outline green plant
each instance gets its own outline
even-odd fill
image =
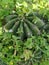
[[[40,35],[42,33],[41,30],[45,30],[49,31],[49,23],[46,24],[44,21],[45,20],[42,20],[41,16],[39,14],[32,12],[34,13],[32,13],[21,15],[15,14],[17,13],[11,14],[7,16],[6,17],[5,19],[7,23],[6,23],[4,27],[5,31],[8,31],[8,29],[10,33],[11,32],[17,36],[21,39],[24,40],[33,35]]]
[[[6,63],[1,60],[3,59],[0,59],[0,65],[8,65]]]
[[[2,36],[2,40],[0,44],[0,58],[2,58],[2,60],[6,62],[8,65],[13,65],[11,64],[15,65],[18,64],[16,65],[21,65],[19,64],[24,65],[22,64],[27,65],[27,64],[30,65],[30,63],[33,64],[38,65],[38,63],[41,63],[49,58],[49,46],[46,39],[44,37],[40,36],[32,36],[32,38],[28,38],[26,42],[22,42],[22,41],[17,39],[19,38],[15,36],[8,32],[7,34],[7,32],[3,34],[5,35]]]
[[[3,65],[1,64],[6,65],[6,64],[9,65],[49,65],[49,1],[47,0],[37,0],[39,1],[35,0],[24,0],[26,1],[22,0],[0,0],[0,65]]]
[[[25,40],[25,38],[31,37],[32,35],[40,35],[43,32],[43,30],[45,30],[45,32],[48,32],[49,33],[49,23],[48,23],[48,17],[46,15],[43,14],[43,10],[45,11],[45,6],[42,5],[42,9],[41,9],[41,3],[44,3],[44,2],[46,3],[44,0],[43,2],[40,1],[37,1],[38,2],[38,5],[40,3],[39,7],[37,6],[36,13],[34,13],[35,12],[35,10],[31,8],[33,8],[33,5],[35,5],[34,2],[36,3],[36,1],[33,1],[33,3],[32,3],[32,0],[30,1],[27,0],[27,1],[20,1],[18,0],[17,2],[16,0],[12,0],[12,1],[9,0],[9,1],[7,1],[5,0],[5,2],[3,1],[0,2],[3,3],[1,4],[1,7],[3,7],[3,9],[1,8],[1,11],[2,13],[1,13],[1,19],[3,19],[3,22],[5,24],[5,26],[3,26],[4,30],[7,31],[7,30],[13,33],[13,34],[16,34],[16,36],[18,36],[20,39]],[[31,4],[31,6],[29,5],[29,2],[31,2],[32,4]],[[47,13],[48,13],[47,9],[46,9]],[[41,11],[39,11],[40,9]],[[6,13],[6,11],[8,12]],[[9,3],[9,6],[8,3]],[[43,7],[44,7],[44,10]],[[2,4],[4,4],[2,5]],[[3,5],[5,5],[3,6]],[[6,6],[4,7],[4,6]],[[7,9],[7,8],[9,8]],[[39,8],[39,10],[38,9]],[[13,12],[15,12],[13,13]],[[39,13],[39,12],[41,12]],[[6,16],[4,17],[4,16]],[[5,22],[7,22],[5,23]],[[4,2],[4,3],[3,2]],[[24,5],[25,4],[25,5]],[[44,4],[45,5],[45,4]],[[29,8],[28,7],[29,7]],[[48,8],[48,7],[47,7]],[[8,11],[7,10],[8,10]],[[38,11],[38,12],[37,11]],[[31,13],[30,13],[31,12]],[[32,12],[33,12],[33,13]],[[12,14],[11,13],[12,13]],[[8,29],[9,29],[9,30]]]

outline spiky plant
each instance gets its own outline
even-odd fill
[[[19,15],[15,13],[13,14],[11,14],[5,17],[6,23],[4,26],[4,30],[7,31],[8,29],[8,31],[13,33],[13,34],[17,36],[22,40],[23,40],[23,41],[29,37],[31,37],[33,35],[40,35],[41,34],[41,30],[45,29],[43,28],[47,29],[48,28],[46,24],[42,18],[41,20],[41,16],[40,18],[39,14],[35,13],[31,13],[22,15]],[[45,27],[45,25],[46,25],[46,26]],[[49,25],[48,24],[48,26],[49,26]]]
[[[17,62],[17,65],[34,65],[36,63],[39,65],[40,65],[40,63],[44,58],[45,60],[45,57],[43,58],[44,53],[46,55],[42,50],[43,49],[40,50],[39,48],[38,50],[36,49],[33,53],[31,57],[27,60],[25,61],[24,59],[19,62]]]

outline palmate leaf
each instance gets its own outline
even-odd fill
[[[41,29],[44,30],[42,29],[47,30],[48,29],[49,31],[49,25],[45,23],[46,22],[42,19],[41,15],[40,17],[38,13],[38,15],[35,13],[29,13],[27,16],[26,14],[22,16],[17,14],[11,14],[6,17],[5,16],[6,24],[4,25],[4,29],[6,30],[6,29],[8,30],[12,30],[12,33],[17,36],[17,33],[19,37],[20,35],[21,40],[25,40],[25,37],[27,40],[27,38],[32,36],[33,35],[40,35],[42,33]],[[22,32],[20,34],[20,29]],[[21,26],[21,30],[20,28]],[[5,31],[5,32],[6,32],[6,31]]]
[[[39,63],[42,57],[42,55],[41,55],[41,51],[39,51],[34,54],[34,53],[32,54],[32,52],[30,51],[27,52],[25,51],[24,56],[25,56],[25,60],[23,60],[17,63],[18,65],[34,65],[35,63],[37,63],[37,65],[38,65],[39,62]],[[30,57],[30,55],[32,56]],[[26,61],[25,61],[26,60]]]

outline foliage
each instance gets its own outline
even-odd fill
[[[49,1],[48,0],[0,0],[0,65],[2,65],[3,64],[4,65],[5,64],[6,65],[7,64],[7,65],[49,65]],[[12,17],[15,17],[16,16],[16,18],[19,18],[19,21],[23,21],[24,18],[25,18],[30,21],[26,23],[29,24],[29,26],[27,25],[26,28],[24,28],[25,29],[25,32],[27,32],[27,34],[30,33],[31,37],[30,36],[27,38],[27,40],[23,41],[19,38],[19,36],[13,35],[13,33],[11,33],[12,30],[9,31],[9,30],[8,31],[6,30],[7,32],[5,32],[5,30],[2,29],[6,27],[7,28],[5,24],[5,27],[4,27],[4,24],[9,23],[9,19],[10,21],[13,22],[11,21],[11,17],[13,21],[13,18]],[[35,35],[35,34],[33,34],[33,28],[34,28],[35,31],[36,31],[37,27],[41,34],[40,35]],[[20,33],[22,31],[23,32],[23,30],[22,30],[23,27],[22,24],[21,24],[21,27],[18,27],[22,29],[19,29],[19,33],[22,34],[22,33]],[[30,27],[30,29],[32,29],[32,34],[29,31],[27,32],[27,30],[26,29],[28,29],[28,27]],[[35,28],[34,27],[31,28],[31,26],[32,24],[35,25]],[[10,25],[8,24],[8,27],[11,27],[11,24],[13,24],[12,22]],[[28,19],[27,17],[32,17]],[[25,21],[21,23],[25,23]],[[26,33],[25,34],[23,37],[26,35]],[[38,34],[38,32],[36,34]],[[16,1],[14,2],[14,1]],[[13,15],[11,16],[11,15]],[[45,24],[43,25],[43,24]],[[42,26],[44,26],[42,27]],[[45,27],[43,28],[43,27]],[[14,32],[14,33],[16,33]],[[15,18],[14,18],[15,19]],[[15,21],[14,21],[15,22]],[[13,27],[13,26],[12,26]],[[27,27],[28,26],[28,27]],[[41,28],[40,27],[41,27]],[[10,29],[11,29],[11,28]],[[15,29],[14,29],[15,30]],[[44,29],[44,30],[43,30]],[[21,30],[21,31],[20,30]],[[32,34],[33,34],[33,35]],[[20,35],[21,36],[21,35]],[[22,39],[23,39],[23,38]]]
[[[1,58],[9,65],[15,64],[14,65],[17,63],[18,64],[23,64],[21,65],[26,64],[27,65],[29,62],[29,65],[30,65],[30,61],[33,65],[35,62],[38,64],[38,62],[43,62],[41,61],[49,59],[49,46],[46,39],[41,36],[32,36],[32,38],[28,38],[26,42],[22,42],[20,39],[19,41],[17,37],[13,35],[12,37],[11,34],[12,33],[5,33],[3,36],[2,40],[0,44],[1,45],[0,50],[0,58]],[[10,35],[10,36],[9,37],[9,35]]]
[[[29,37],[31,37],[32,35],[39,35],[42,34],[43,31],[43,29],[44,31],[46,30],[46,32],[48,32],[49,33],[49,24],[47,19],[44,19],[44,17],[42,17],[42,15],[38,14],[38,12],[28,13],[28,14],[25,13],[23,15],[21,14],[21,15],[19,15],[15,13],[11,14],[5,17],[6,24],[4,25],[4,30],[5,30],[5,32],[8,32],[8,31],[19,37],[19,39],[21,39],[23,41]],[[43,19],[44,19],[44,20]],[[3,22],[4,22],[4,21]]]

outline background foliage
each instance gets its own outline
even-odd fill
[[[16,11],[19,15],[23,15],[24,13],[28,14],[30,12],[37,12],[42,15],[45,19],[47,22],[47,19],[49,23],[49,1],[47,0],[16,0],[15,4],[14,1],[15,0],[0,0],[0,60],[1,58],[0,62],[1,61],[0,65],[4,64],[5,61],[5,65],[7,64],[8,65],[49,65],[49,33],[43,32],[41,36],[32,36],[32,38],[28,38],[27,41],[24,42],[20,40],[17,39],[19,38],[13,35],[11,34],[13,33],[7,32],[3,32],[3,28],[2,23],[5,22],[4,17],[7,16],[12,13],[15,13],[15,9]]]

